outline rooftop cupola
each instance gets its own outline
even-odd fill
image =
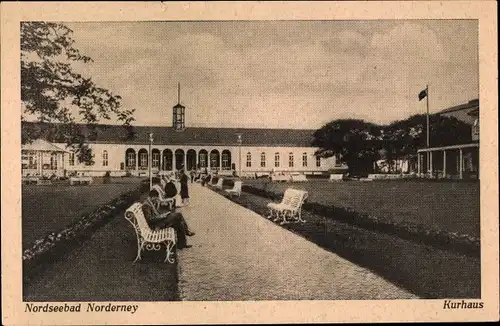
[[[180,83],[178,83],[178,103],[174,106],[173,107],[173,116],[172,125],[175,131],[183,131],[185,128],[185,106],[181,105],[180,100]]]

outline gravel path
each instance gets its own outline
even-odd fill
[[[408,299],[417,297],[364,268],[358,266],[278,226],[255,213],[228,200],[222,196],[197,184],[190,185],[191,203],[180,210],[186,218],[190,226],[197,234],[188,240],[193,247],[179,252],[179,286],[181,299],[190,301],[199,300],[325,300],[368,299]]]

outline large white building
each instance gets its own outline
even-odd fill
[[[66,126],[60,125],[59,129],[63,131],[58,134],[54,132],[54,125],[49,124],[24,122],[23,128],[40,128],[44,139],[60,149],[61,160],[58,165],[50,165],[35,166],[38,162],[31,162],[30,169],[23,168],[23,176],[37,169],[39,175],[60,175],[62,171],[52,171],[51,167],[64,168],[62,173],[66,175],[71,172],[83,172],[88,175],[97,176],[103,175],[108,171],[115,176],[129,174],[139,176],[148,174],[151,159],[153,174],[162,171],[175,171],[185,168],[189,170],[198,168],[229,173],[235,172],[244,176],[262,175],[274,172],[321,174],[333,169],[345,168],[336,161],[335,157],[319,158],[314,155],[317,148],[311,146],[314,130],[280,129],[216,128],[188,127],[185,120],[185,106],[178,104],[173,107],[173,116],[172,127],[156,127],[142,126],[126,127],[118,125],[110,125],[78,126],[87,137],[87,142],[94,152],[94,165],[80,164],[72,152],[67,149],[62,137]],[[27,144],[23,149],[23,156],[28,157],[35,155]]]

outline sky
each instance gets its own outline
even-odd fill
[[[63,23],[73,30],[74,46],[95,61],[84,65],[77,64],[74,69],[93,78],[98,84],[121,96],[125,109],[136,109],[134,125],[172,126],[172,106],[177,103],[177,83],[181,83],[181,103],[186,106],[186,126],[228,127],[293,128],[316,129],[333,119],[354,118],[377,123],[387,123],[426,111],[426,101],[418,101],[417,94],[429,84],[429,101],[431,113],[478,98],[479,90],[477,21],[471,20],[379,20],[375,21],[248,21],[204,22],[129,22]]]

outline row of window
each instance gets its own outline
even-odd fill
[[[127,153],[127,162],[129,167],[135,167],[135,160],[136,156],[134,151]],[[148,153],[140,153],[139,160],[139,165],[144,167],[148,165]],[[152,155],[152,167],[159,167],[160,159],[160,153],[154,152]],[[230,167],[230,156],[226,153],[222,153],[222,167]],[[210,154],[211,166],[216,167],[219,163],[217,154]],[[108,153],[105,149],[102,153],[102,166],[108,166]],[[274,155],[274,167],[279,168],[280,166],[280,153],[276,152]],[[260,166],[264,168],[266,167],[266,153],[262,152],[260,155]],[[292,168],[294,167],[294,153],[290,152],[288,156],[288,166]],[[246,167],[252,167],[252,155],[249,151],[246,155]],[[308,154],[304,152],[302,155],[302,167],[308,167]],[[199,155],[199,161],[200,167],[206,167],[206,155]],[[69,165],[74,167],[75,161],[75,157],[74,153],[69,153]],[[321,167],[321,158],[316,156],[316,167]]]
[[[102,166],[108,166],[108,153],[105,149],[102,153]],[[73,153],[69,153],[69,164],[70,166],[74,166],[75,164],[75,154]]]
[[[274,155],[274,167],[280,168],[280,154],[281,153],[277,152]],[[294,154],[295,153],[291,152],[288,155],[288,167],[294,168]],[[246,167],[252,167],[252,155],[249,151],[246,155]],[[266,167],[266,154],[267,153],[263,152],[260,155],[260,166],[262,167]],[[308,165],[308,154],[304,152],[302,155],[302,167],[307,167]],[[320,157],[316,157],[316,167],[321,167],[321,159]]]
[[[21,158],[22,162],[22,168],[25,169],[38,169],[38,157],[36,153],[26,153],[28,154],[23,154]],[[45,162],[41,162],[42,164],[42,169],[58,170],[58,157],[56,153],[52,153],[50,157],[50,164]],[[42,161],[44,161],[43,158]]]

